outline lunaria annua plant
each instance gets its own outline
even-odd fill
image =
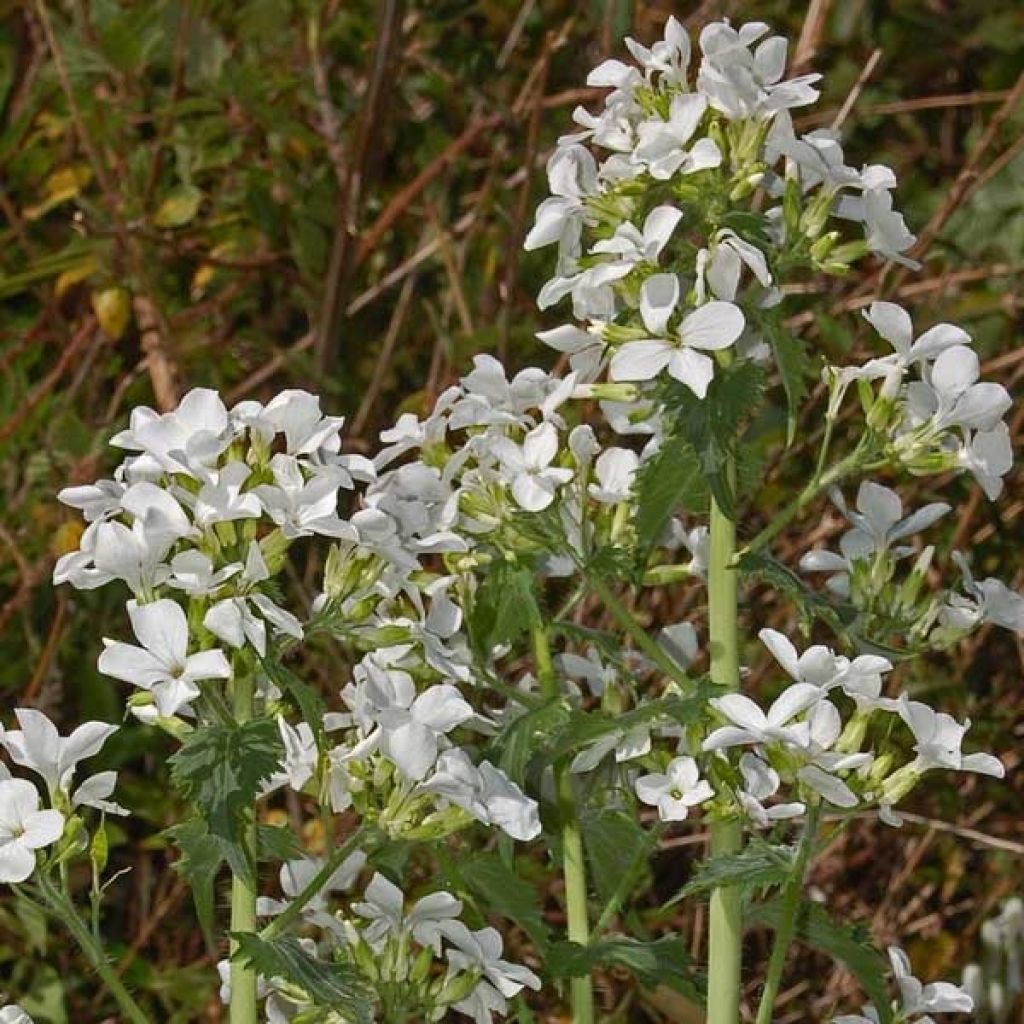
[[[900,690],[893,663],[955,644],[985,622],[1024,629],[1024,600],[995,579],[975,579],[965,555],[918,543],[950,509],[942,503],[911,511],[879,477],[969,472],[994,500],[1011,465],[1005,389],[982,381],[969,335],[949,323],[921,331],[898,305],[877,301],[864,314],[881,354],[860,366],[824,367],[828,398],[817,468],[756,536],[741,525],[759,474],[744,439],[780,393],[793,431],[814,357],[784,326],[785,285],[812,273],[845,274],[866,255],[904,262],[914,240],[893,204],[894,174],[884,166],[849,167],[833,132],[795,135],[790,111],[815,101],[817,75],[785,79],[787,44],[762,24],[706,26],[696,51],[675,19],[651,49],[626,40],[636,64],[607,60],[587,80],[610,91],[599,114],[580,109],[547,165],[551,196],[542,202],[525,247],[557,249],[556,272],[540,293],[541,307],[572,307],[572,320],[539,335],[571,368],[564,377],[533,367],[512,376],[485,354],[424,418],[401,415],[373,459],[343,453],[342,423],[302,390],[227,409],[216,393],[197,388],[170,414],[139,408],[111,443],[126,455],[112,478],[59,495],[87,520],[79,550],[62,557],[53,578],[78,588],[127,587],[125,628],[103,642],[99,670],[129,685],[128,713],[177,741],[170,773],[191,813],[170,830],[204,930],[229,940],[220,970],[231,1023],[442,1020],[460,1014],[486,1024],[543,985],[566,996],[577,1024],[595,1021],[592,975],[612,965],[706,1003],[710,1024],[738,1021],[744,919],[775,931],[771,962],[746,968],[762,982],[757,1024],[769,1024],[789,949],[798,933],[848,961],[874,1005],[839,1022],[914,1021],[970,1008],[971,997],[950,983],[920,984],[898,948],[885,956],[839,929],[820,904],[804,902],[803,879],[821,841],[844,815],[875,810],[886,825],[900,826],[899,805],[930,771],[1004,773],[996,756],[964,750],[968,725]],[[0,877],[69,928],[130,1022],[148,1018],[107,962],[98,926],[107,887],[104,816],[119,814],[113,772],[86,777],[82,767],[116,727],[91,721],[62,738],[42,714],[22,708],[1,741],[20,775],[0,781]],[[692,965],[679,936],[630,936],[621,930],[659,836],[695,816],[712,831],[711,851],[680,896],[710,900],[707,964]],[[756,634],[777,663],[770,705],[741,692],[737,590],[751,579],[773,586],[831,641],[808,646],[767,627]],[[772,559],[770,542],[798,513],[828,497],[851,524],[835,549],[809,551],[796,567]],[[706,612],[652,633],[624,596],[697,579],[707,588]],[[327,549],[319,595],[308,609],[286,608],[288,551],[309,538]],[[532,886],[541,860],[562,876],[566,929],[554,934]],[[322,828],[323,846],[312,852],[273,813],[287,792]],[[327,693],[303,679],[297,649],[319,643],[337,675]],[[860,402],[856,443],[834,451],[836,419]],[[80,863],[91,865],[92,927],[73,903],[82,894]],[[588,599],[615,627],[589,628],[576,613]],[[230,875],[230,921],[223,921],[215,889]],[[512,951],[491,922],[517,924]],[[949,589],[929,589],[941,569]]]

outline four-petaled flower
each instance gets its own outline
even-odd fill
[[[714,792],[707,780],[701,779],[697,763],[691,756],[682,756],[672,759],[664,773],[653,773],[642,776],[636,780],[635,789],[640,800],[646,804],[657,807],[660,820],[665,821],[678,821],[686,819],[691,808],[705,802],[714,796]]]
[[[0,883],[19,883],[27,879],[36,868],[36,851],[52,844],[62,837],[65,817],[56,809],[40,809],[40,796],[35,786],[23,779],[8,778],[0,781]]]

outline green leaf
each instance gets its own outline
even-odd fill
[[[468,619],[470,638],[475,650],[481,655],[488,654],[495,646],[514,643],[529,630],[530,625],[539,614],[534,593],[534,575],[530,568],[501,560],[491,568],[476,591]]]
[[[787,400],[787,447],[792,445],[796,433],[797,423],[801,405],[808,392],[808,379],[810,372],[810,363],[804,343],[773,318],[767,318],[765,324],[766,332],[772,346]]]
[[[326,709],[322,698],[313,688],[289,669],[279,659],[270,656],[261,660],[261,664],[269,679],[294,701],[304,721],[310,725],[320,747],[324,738],[323,721]]]
[[[595,968],[606,966],[619,966],[630,970],[644,988],[654,988],[660,985],[666,985],[700,1004],[705,1000],[703,979],[690,968],[690,959],[682,940],[676,936],[665,936],[655,940],[645,941],[618,935],[597,940],[585,946],[572,942],[558,942],[550,948],[546,961],[547,971],[555,978],[588,976]]]
[[[695,877],[665,906],[669,906],[684,898],[706,894],[719,886],[740,886],[744,893],[783,884],[788,881],[793,869],[794,852],[791,847],[773,845],[755,838],[740,853],[713,855],[699,865]]]
[[[888,964],[884,956],[873,946],[864,930],[835,923],[822,905],[805,901],[801,905],[797,921],[796,937],[801,941],[843,963],[858,980],[877,1010],[880,1024],[891,1024],[893,1019],[890,998],[886,983]],[[777,930],[781,922],[784,911],[781,898],[748,908],[746,918],[749,923],[761,924]]]
[[[161,228],[175,228],[184,226],[193,220],[198,212],[203,199],[203,194],[196,186],[183,184],[174,188],[162,201],[153,218],[154,226]]]
[[[735,516],[735,489],[726,473],[727,464],[735,453],[742,424],[747,421],[759,402],[765,383],[765,372],[759,365],[745,359],[725,368],[718,369],[704,399],[698,399],[689,388],[670,379],[662,385],[662,400],[670,425],[669,436],[682,438],[697,457],[708,487],[725,514],[731,517]]]
[[[621,904],[630,894],[620,892],[624,871],[637,862],[641,868],[647,867],[653,835],[643,829],[634,814],[611,808],[605,808],[598,811],[586,814],[582,817],[581,826],[585,852],[590,868],[594,890],[605,903],[617,897]],[[639,885],[646,872],[636,869],[632,887]]]
[[[172,840],[180,851],[180,855],[172,867],[187,880],[191,889],[200,925],[209,946],[214,946],[215,914],[215,880],[226,859],[223,841],[210,834],[205,821],[200,818],[193,818],[165,830],[164,834]]]
[[[557,733],[569,717],[569,708],[559,696],[517,717],[493,745],[499,766],[518,784],[523,784],[529,760],[544,752],[549,738]]]
[[[287,937],[267,941],[252,933],[232,933],[238,947],[232,958],[244,963],[266,978],[279,977],[303,989],[316,1005],[337,1011],[354,1024],[372,1024],[374,1017],[373,996],[361,973],[349,964],[332,963],[316,959],[305,952],[295,938]]]
[[[262,783],[279,769],[281,754],[281,746],[277,728],[273,720],[261,719],[234,726],[214,725],[190,733],[182,746],[170,759],[172,779],[183,796],[197,805],[208,822],[212,833],[232,843],[239,841],[247,810],[260,790]]]
[[[793,602],[801,617],[804,628],[807,632],[815,620],[822,621],[839,634],[845,634],[847,624],[836,608],[821,594],[813,590],[795,573],[787,566],[770,555],[760,552],[746,552],[738,560],[737,567],[744,575],[760,579]]]
[[[693,451],[681,437],[670,437],[657,454],[643,463],[638,472],[634,492],[636,512],[633,519],[641,565],[645,567],[649,552],[658,542],[664,529],[675,512],[683,507],[695,512],[702,511],[706,505],[708,492],[700,463]]]
[[[469,890],[495,912],[519,924],[539,949],[545,949],[549,941],[548,929],[544,922],[541,905],[536,890],[527,883],[497,855],[482,853],[468,859],[455,861],[453,865],[459,877]]]

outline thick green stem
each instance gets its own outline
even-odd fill
[[[231,962],[230,967],[230,980],[231,994],[229,1020],[231,1024],[258,1024],[257,997],[257,976],[252,968],[233,958],[238,944],[233,938],[230,943]],[[231,906],[230,929],[232,933],[256,933],[256,891],[250,880],[234,873],[231,885]],[[233,684],[233,715],[239,724],[249,721],[254,715],[254,682],[251,674],[236,675]],[[256,866],[255,848],[254,807],[246,811],[243,829],[244,842],[249,846],[253,874]]]
[[[114,968],[108,961],[102,947],[94,937],[72,904],[49,878],[42,874],[38,876],[39,890],[53,916],[65,926],[91,963],[105,986],[117,1002],[126,1020],[132,1024],[148,1024],[148,1018],[132,997]]]
[[[735,554],[735,525],[712,498],[711,506],[708,578],[711,680],[730,690],[739,689],[739,659],[737,625],[737,572],[732,566]],[[718,887],[711,894],[709,917],[709,947],[708,1024],[734,1024],[738,1021],[742,962],[742,914],[740,889],[736,887]],[[742,845],[742,826],[738,820],[724,820],[711,825],[711,851],[713,855],[737,853]]]
[[[810,809],[803,837],[797,855],[792,875],[783,894],[782,917],[776,933],[765,982],[755,1024],[771,1024],[774,1007],[789,949],[794,937],[805,877],[816,836],[821,805],[815,805]]]
[[[567,934],[568,940],[586,947],[590,939],[587,893],[586,867],[579,821],[568,760],[564,759],[554,766],[556,792],[562,826],[563,876],[566,894]],[[537,621],[530,627],[536,668],[542,692],[549,699],[557,697],[559,690],[554,670],[547,636],[543,623]],[[591,977],[575,977],[570,980],[570,995],[573,1024],[594,1024],[594,999]]]

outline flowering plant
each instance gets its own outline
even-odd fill
[[[401,415],[372,459],[344,452],[343,423],[302,390],[227,407],[215,392],[196,388],[169,414],[139,407],[111,443],[127,454],[110,479],[60,493],[87,520],[79,548],[60,559],[53,579],[83,589],[116,584],[128,590],[124,635],[103,640],[98,670],[129,685],[128,714],[176,740],[171,776],[190,813],[170,830],[210,941],[225,930],[214,893],[222,876],[231,876],[222,994],[233,1022],[442,1020],[454,1012],[486,1024],[527,991],[564,983],[577,1024],[595,1020],[593,972],[615,965],[705,1003],[711,1024],[738,1021],[744,917],[776,932],[756,1021],[770,1024],[789,948],[802,929],[830,936],[837,925],[804,896],[804,878],[826,828],[856,812],[899,826],[899,805],[930,770],[1004,774],[996,756],[962,750],[968,727],[899,688],[897,664],[957,642],[986,622],[1024,631],[1024,599],[994,579],[974,580],[965,555],[951,553],[962,581],[935,593],[936,548],[911,542],[950,510],[941,502],[907,514],[899,494],[873,475],[969,472],[994,500],[1011,465],[1005,389],[985,381],[965,331],[943,323],[918,335],[902,308],[879,300],[865,314],[887,350],[862,365],[823,368],[828,397],[819,461],[804,486],[757,535],[745,536],[743,513],[759,478],[748,444],[777,379],[787,401],[790,440],[804,399],[810,357],[784,320],[786,286],[808,273],[845,274],[868,253],[909,264],[914,239],[893,207],[894,174],[884,166],[849,167],[833,132],[796,135],[789,111],[815,101],[817,75],[785,79],[787,43],[762,24],[706,26],[697,53],[675,18],[652,48],[626,40],[636,65],[609,59],[587,81],[610,90],[598,115],[581,108],[547,165],[549,188],[525,247],[557,246],[557,270],[538,298],[544,308],[570,300],[573,320],[540,335],[569,365],[565,376],[532,367],[513,375],[487,354],[422,417]],[[106,815],[121,814],[111,771],[72,784],[79,763],[96,754],[115,727],[91,721],[63,739],[44,715],[22,708],[0,744],[43,788],[20,776],[0,780],[0,878],[67,926],[130,1021],[148,1019],[104,956],[99,929],[107,862]],[[694,968],[677,935],[648,939],[619,930],[657,839],[675,823],[699,815],[711,830],[711,852],[680,895],[711,898],[707,971]],[[830,645],[799,643],[768,627],[756,635],[778,665],[776,694],[766,709],[740,688],[739,590],[748,580],[764,580],[793,602],[804,624],[831,631]],[[879,953],[858,941],[848,956],[874,1007],[836,1021],[909,1021],[970,1007],[970,996],[950,984],[921,985],[897,948],[888,960],[901,998],[891,1003]],[[797,573],[770,556],[771,541],[799,512],[828,495],[850,524],[837,550],[807,551]],[[653,632],[626,598],[695,578],[706,583],[707,613]],[[517,871],[529,843],[542,843],[564,887],[566,933],[555,936]],[[290,552],[315,543],[327,548],[316,598],[288,607]],[[338,672],[327,693],[302,677],[301,647],[325,645]],[[832,430],[854,394],[865,416],[857,444],[837,455]],[[74,905],[70,868],[81,860],[91,866],[92,929]],[[278,824],[283,807],[320,823],[321,848],[303,847],[298,829]],[[491,918],[511,919],[531,941],[508,954]],[[604,607],[616,629],[592,629],[579,614],[589,599]]]

